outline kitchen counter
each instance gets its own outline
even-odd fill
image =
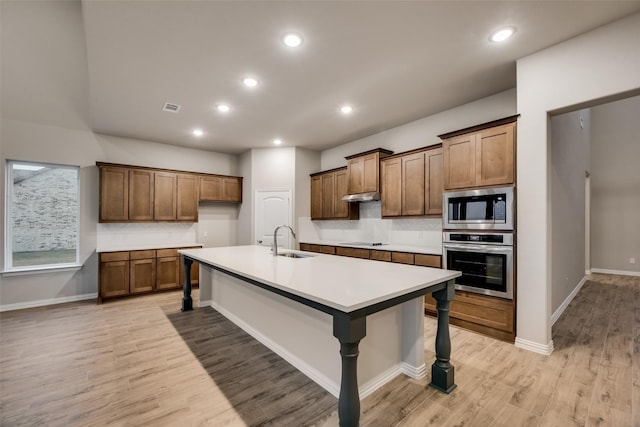
[[[199,243],[178,243],[156,244],[143,244],[127,245],[114,245],[99,247],[96,249],[96,253],[111,252],[134,251],[139,250],[166,249],[173,248],[202,247],[203,245]]]
[[[306,239],[299,242],[300,243],[304,243],[318,245],[322,245],[342,247],[361,248],[376,250],[398,252],[417,253],[431,255],[442,255],[442,245],[432,246],[424,246],[402,245],[397,244],[369,245],[356,244],[342,241],[342,242],[322,240],[312,240]]]
[[[454,294],[453,280],[460,272],[295,251],[285,251],[309,256],[304,258],[292,258],[272,255],[268,246],[238,246],[234,247],[179,250],[185,262],[185,290],[183,300],[183,311],[191,310],[190,266],[193,261],[200,263],[200,306],[211,306],[333,394],[339,396],[339,415],[341,425],[359,425],[359,398],[370,393],[401,373],[420,379],[426,375],[424,344],[423,295],[431,292],[438,301],[439,318],[436,345],[437,360],[432,367],[432,386],[447,393],[454,389],[453,368],[449,363],[450,347],[448,324],[448,306]],[[362,363],[357,370],[358,353]],[[339,340],[339,347],[333,337]]]

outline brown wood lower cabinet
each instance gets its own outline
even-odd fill
[[[490,336],[504,341],[513,342],[515,338],[514,310],[513,302],[508,300],[461,291],[456,291],[456,295],[450,306],[450,323],[454,325]],[[429,294],[425,296],[425,313],[436,316],[436,300]]]
[[[513,342],[515,338],[515,313],[513,301],[461,291],[456,291],[455,297],[451,304],[450,311],[450,323],[457,326],[508,342]],[[312,252],[331,254],[398,263],[437,268],[442,268],[442,257],[437,255],[358,248],[300,243],[300,250]],[[424,304],[426,315],[436,316],[436,301],[430,294],[426,294]]]
[[[99,292],[98,303],[105,299],[164,290],[173,290],[181,288],[184,276],[181,257],[178,253],[179,248],[159,249],[132,251],[110,252],[100,253],[99,278]],[[191,269],[191,279],[192,285],[198,285],[199,277],[199,263],[193,262]]]
[[[133,251],[129,252],[130,262],[130,271],[129,269],[130,278],[129,283],[130,287],[129,289],[131,294],[153,291],[156,287],[156,250],[142,250],[140,251]]]

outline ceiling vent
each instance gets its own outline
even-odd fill
[[[181,108],[179,105],[167,102],[168,103],[165,103],[162,109],[162,111],[170,112],[174,113],[178,113]]]

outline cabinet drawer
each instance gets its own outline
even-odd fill
[[[299,246],[299,250],[303,251],[307,251],[311,252],[312,251],[311,248],[312,245],[305,243],[300,243]]]
[[[176,257],[180,254],[178,254],[178,249],[176,248],[173,248],[169,249],[159,249],[155,252],[157,252],[156,258],[168,257]]]
[[[370,250],[370,259],[373,260],[390,262],[391,260],[391,253],[390,251]]]
[[[415,263],[414,258],[414,254],[410,253],[396,252],[392,252],[391,260],[395,263],[409,264],[413,264]]]
[[[129,254],[130,259],[133,260],[143,259],[154,258],[156,257],[156,251],[154,250],[140,250],[136,251],[130,251]]]
[[[100,262],[121,261],[128,261],[129,259],[129,252],[106,252],[104,253],[100,253]]]
[[[441,268],[441,256],[435,255],[419,254],[415,254],[415,265],[422,266],[438,268]]]
[[[336,247],[336,255],[352,257],[365,259],[369,259],[369,249],[354,248],[340,247]]]

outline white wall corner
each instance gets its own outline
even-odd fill
[[[552,316],[551,321],[552,326],[557,321],[575,297],[586,282],[587,278],[588,277],[584,276],[573,290],[562,303],[555,311]]]
[[[418,380],[426,377],[427,372],[426,363],[416,367],[405,362],[401,362],[400,367],[401,372],[411,378]]]
[[[515,342],[515,346],[523,349],[548,356],[552,353],[554,349],[553,340],[550,340],[548,344],[542,344],[524,339],[516,337]]]

